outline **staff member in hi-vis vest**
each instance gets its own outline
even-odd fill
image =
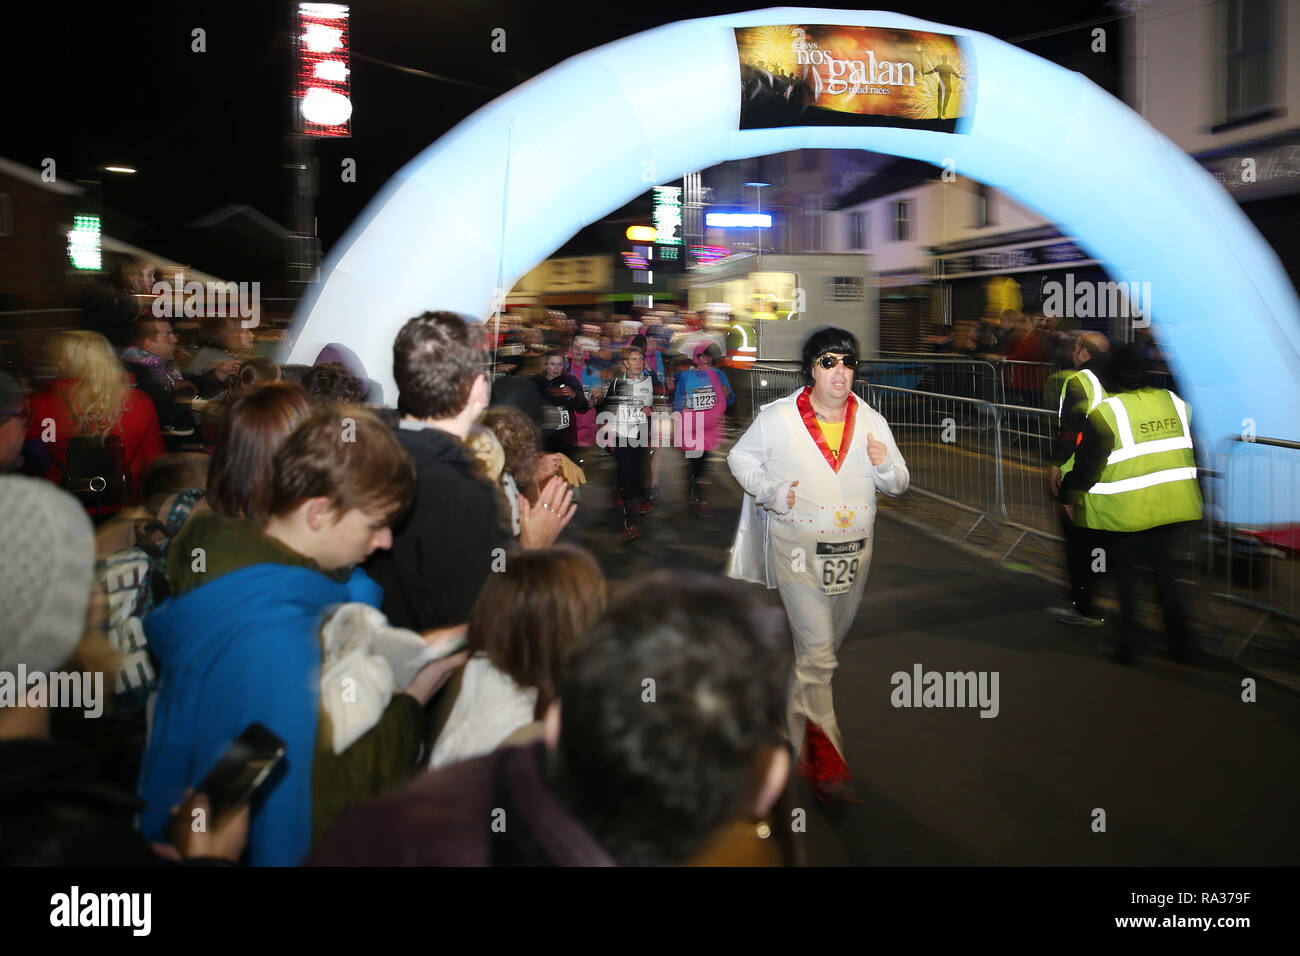
[[[1097,531],[1110,574],[1116,583],[1121,607],[1120,636],[1115,658],[1126,664],[1132,660],[1138,644],[1135,567],[1144,564],[1152,566],[1171,656],[1178,661],[1190,659],[1192,648],[1178,577],[1188,553],[1188,542],[1202,516],[1202,500],[1198,484],[1188,406],[1172,391],[1145,387],[1145,366],[1139,351],[1127,345],[1115,348],[1104,385],[1110,393],[1088,417],[1088,426],[1076,451],[1074,467],[1061,483],[1061,496],[1075,524]]]
[[[831,682],[837,663],[837,652],[852,623],[862,596],[873,551],[877,491],[899,496],[909,487],[909,471],[884,418],[852,392],[858,349],[852,333],[831,327],[814,333],[803,347],[803,371],[814,383],[763,407],[728,456],[728,466],[746,494],[726,574],[779,589],[793,635],[795,660],[786,715],[790,737],[800,756],[797,770],[821,801],[856,800],[833,705]]]
[[[1054,495],[1058,494],[1062,479],[1074,468],[1074,454],[1087,424],[1087,416],[1095,410],[1106,396],[1099,376],[1105,373],[1109,360],[1109,341],[1102,333],[1086,332],[1076,338],[1072,356],[1074,370],[1065,375],[1060,388],[1058,409],[1059,429],[1053,453],[1054,464],[1049,471],[1048,482]],[[1097,542],[1089,529],[1075,525],[1065,513],[1064,508],[1058,508],[1058,516],[1065,545],[1067,571],[1070,583],[1071,607],[1051,610],[1061,623],[1090,627],[1102,626],[1104,622],[1094,610],[1094,590],[1096,582],[1092,554]]]

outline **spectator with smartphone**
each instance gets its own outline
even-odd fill
[[[91,751],[51,733],[52,700],[36,699],[22,686],[25,699],[21,707],[0,693],[0,866],[149,866],[184,858],[238,859],[247,836],[247,813],[236,814],[220,829],[178,832],[179,845],[152,847],[131,824],[137,805],[131,794],[114,788]],[[48,689],[52,672],[70,672],[85,687],[84,673],[111,666],[111,656],[97,627],[100,602],[93,600],[94,542],[91,523],[75,499],[46,482],[20,475],[0,477],[0,523],[9,538],[23,542],[24,548],[0,549],[0,678],[13,690],[21,673],[25,683],[35,674],[45,675]],[[183,794],[183,813],[207,809],[206,795]]]
[[[275,452],[267,509],[259,522],[237,521],[212,513],[194,516],[171,543],[166,556],[171,597],[146,620],[146,634],[162,671],[151,735],[142,766],[140,790],[145,806],[140,829],[150,839],[161,837],[173,807],[250,723],[260,722],[285,741],[288,755],[263,801],[253,807],[247,860],[254,865],[296,865],[308,854],[312,829],[312,772],[319,712],[321,648],[316,626],[324,608],[357,600],[378,607],[382,591],[358,566],[374,551],[392,545],[390,526],[414,496],[414,465],[388,428],[369,412],[350,406],[315,407]]]

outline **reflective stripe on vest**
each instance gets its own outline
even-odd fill
[[[1188,420],[1186,406],[1182,399],[1170,391],[1170,395],[1180,420],[1183,434],[1176,438],[1162,439],[1140,443],[1135,442],[1127,409],[1118,397],[1106,398],[1105,402],[1114,412],[1116,421],[1120,446],[1109,454],[1107,464],[1114,464],[1145,455],[1183,449],[1193,449]]]
[[[1137,490],[1165,483],[1197,478],[1197,469],[1192,466],[1165,470],[1145,475],[1109,482],[1095,484],[1088,490],[1088,494],[1110,495]]]
[[[1198,474],[1190,432],[1191,409],[1169,390],[1142,389],[1106,398],[1089,419],[1110,434],[1113,443],[1099,480],[1083,494],[1076,516],[1077,523],[1100,531],[1135,532],[1156,526],[1201,519],[1202,502],[1197,481]],[[1182,435],[1136,442],[1134,432],[1168,434],[1181,426]]]
[[[1067,377],[1063,383],[1058,410],[1058,416],[1063,416],[1066,393],[1071,379],[1076,375],[1085,379],[1091,384],[1091,393],[1088,411],[1090,413],[1096,409],[1102,400],[1103,392],[1099,379],[1091,370],[1081,369]]]

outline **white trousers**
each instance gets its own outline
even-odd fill
[[[775,568],[778,590],[786,611],[792,633],[795,659],[789,684],[787,720],[791,740],[797,754],[802,745],[806,720],[812,720],[822,728],[843,757],[844,753],[843,739],[833,706],[832,679],[838,663],[837,653],[851,626],[863,595],[871,561],[874,538],[868,535],[859,556],[859,565],[851,588],[844,593],[828,595],[821,590],[821,570],[815,557],[815,545],[806,548],[806,555],[799,561],[793,560],[784,548],[771,541],[770,567]]]

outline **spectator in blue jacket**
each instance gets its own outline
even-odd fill
[[[312,767],[318,721],[321,650],[317,628],[323,610],[333,604],[358,601],[379,607],[381,588],[357,567],[373,552],[392,546],[391,523],[409,505],[415,490],[415,468],[391,430],[370,413],[351,406],[323,405],[306,417],[275,453],[268,515],[256,523],[210,513],[195,516],[173,540],[166,557],[171,597],[146,618],[146,634],[160,666],[160,684],[149,743],[142,764],[140,794],[146,805],[140,828],[150,840],[162,838],[173,807],[182,803],[186,788],[195,786],[250,723],[261,722],[286,742],[286,758],[253,808],[247,860],[254,865],[297,865],[308,854],[312,835]]]

